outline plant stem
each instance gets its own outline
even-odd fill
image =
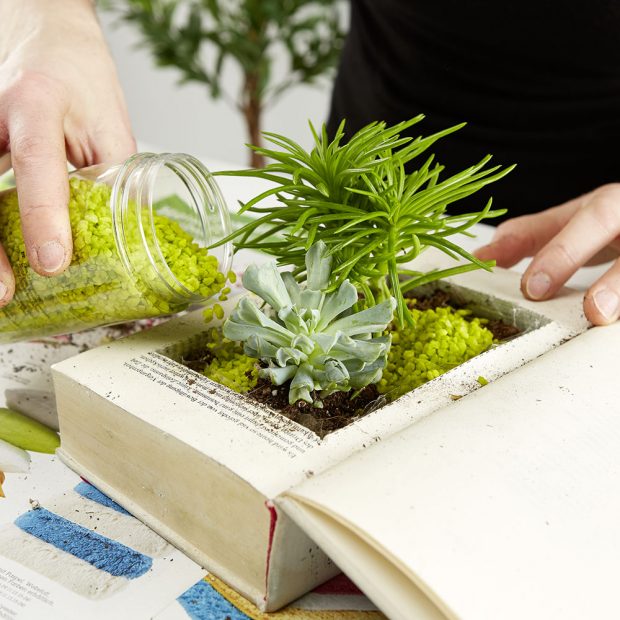
[[[250,144],[257,146],[262,146],[261,126],[262,124],[262,114],[263,108],[259,91],[259,81],[256,73],[246,73],[243,90],[243,100],[242,111],[245,119],[247,132]],[[262,154],[251,149],[250,158],[250,166],[253,168],[265,168],[265,159]]]

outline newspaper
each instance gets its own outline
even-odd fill
[[[203,569],[118,506],[108,500],[67,468],[53,455],[31,453],[31,471],[27,474],[8,474],[4,485],[6,498],[0,501],[0,619],[46,618],[151,618],[207,574]],[[10,400],[21,399],[21,403],[35,402],[38,409],[48,407],[47,416],[53,416],[54,403],[49,365],[136,329],[148,326],[150,321],[129,328],[108,327],[72,336],[0,346],[0,405],[5,407],[7,393]]]

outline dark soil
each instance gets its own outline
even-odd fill
[[[336,392],[321,400],[324,407],[318,408],[304,401],[299,401],[291,406],[288,401],[290,381],[280,386],[274,386],[267,380],[261,379],[253,390],[246,395],[277,411],[291,420],[302,425],[315,433],[322,438],[329,433],[348,425],[356,419],[386,404],[386,398],[379,394],[376,385],[370,385],[362,389],[355,398],[351,398],[351,392]]]
[[[417,310],[424,311],[438,308],[439,307],[446,307],[450,306],[456,308],[457,304],[450,303],[451,299],[448,293],[444,291],[438,290],[431,295],[418,297],[411,292],[405,295],[407,298],[416,300],[415,307]]]
[[[501,342],[512,338],[520,333],[520,331],[516,326],[505,323],[498,319],[494,320],[490,320],[485,326],[493,335],[495,339]]]
[[[182,357],[180,361],[183,365],[198,373],[202,374],[207,364],[213,360],[213,355],[204,351],[191,351]]]

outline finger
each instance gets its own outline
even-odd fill
[[[32,267],[39,274],[49,276],[62,272],[70,263],[72,251],[72,241],[68,209],[68,179],[62,113],[58,105],[41,106],[39,99],[29,97],[10,110],[9,121],[10,148],[18,195],[22,229],[27,256]]]
[[[93,133],[92,137],[86,132],[70,125],[65,126],[67,156],[68,160],[78,168],[104,163],[120,163],[136,152],[136,144],[130,130],[123,127],[113,127],[109,130]]]
[[[599,252],[588,261],[584,266],[594,266],[610,262],[616,259],[620,256],[620,244],[616,238],[610,245]]]
[[[538,252],[523,275],[521,288],[525,296],[534,300],[548,299],[553,296],[564,283],[582,266],[603,249],[615,240],[620,232],[620,185],[608,185],[600,188],[589,195],[584,208],[578,210],[562,230]]]
[[[92,140],[94,156],[94,163],[120,163],[136,152],[136,142],[129,129],[121,126],[108,131],[96,133]]]
[[[498,266],[506,268],[511,267],[526,257],[533,256],[562,229],[578,209],[582,208],[585,195],[556,207],[551,208],[537,214],[522,216],[508,220],[498,226],[491,243],[474,251],[474,255],[481,260],[495,260]]]
[[[620,315],[620,260],[616,260],[609,270],[596,282],[592,286],[587,292],[584,298],[584,311],[587,318],[595,325],[607,325],[617,320]]]
[[[13,297],[15,289],[15,281],[11,266],[4,249],[0,244],[0,307],[5,306]]]

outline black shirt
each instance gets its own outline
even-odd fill
[[[390,125],[423,112],[428,118],[412,128],[413,135],[428,134],[466,120],[468,126],[431,147],[448,173],[474,164],[489,152],[494,155],[493,163],[518,164],[514,172],[489,188],[495,207],[508,209],[511,216],[537,211],[566,201],[603,184],[620,180],[620,0],[507,0],[352,0],[351,28],[344,49],[334,90],[329,125],[332,134],[341,118],[346,118],[348,135],[373,120],[386,120]]]

